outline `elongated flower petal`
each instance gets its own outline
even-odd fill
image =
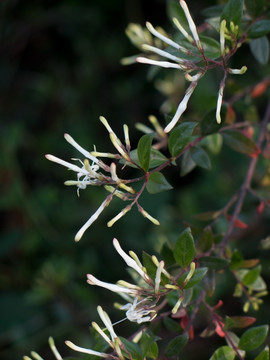
[[[97,279],[97,278],[90,274],[87,274],[87,282],[91,285],[96,285],[105,288],[109,290],[117,293],[121,293],[136,294],[137,292],[136,290],[132,289],[122,286],[101,281]]]
[[[85,349],[87,348],[80,347],[74,344],[70,341],[65,341],[65,344],[72,349],[79,352],[84,353],[101,357],[105,358],[108,357],[108,354],[96,351],[89,349]]]
[[[88,171],[86,169],[78,167],[78,166],[63,160],[53,155],[49,154],[45,155],[45,157],[51,161],[59,164],[66,167],[71,170],[84,175],[88,175]]]
[[[99,216],[101,213],[110,202],[112,199],[112,197],[107,197],[100,206],[97,210],[89,219],[81,228],[77,233],[75,237],[75,241],[77,242],[80,240],[84,233],[92,224]]]
[[[164,261],[160,261],[160,262],[158,266],[156,271],[155,282],[155,293],[158,293],[159,291],[159,289],[161,278],[162,269],[164,268]]]
[[[112,323],[107,313],[103,310],[101,306],[98,306],[97,309],[99,315],[104,324],[108,330],[110,334],[112,341],[114,342],[117,337],[116,333],[114,331]]]
[[[165,68],[169,68],[184,69],[182,68],[184,67],[179,64],[174,63],[166,61],[159,61],[150,59],[143,57],[138,57],[137,59],[136,57],[136,62],[157,66],[159,66]]]
[[[113,239],[113,244],[116,250],[126,263],[126,264],[132,268],[140,274],[142,278],[149,280],[149,278],[145,272],[142,269],[137,263],[135,263],[137,262],[124,252],[116,238]]]
[[[178,62],[181,64],[185,63],[185,60],[182,59],[167,52],[156,47],[146,44],[145,44],[141,47],[146,50],[151,51],[161,56],[169,59],[173,61]]]
[[[146,22],[146,26],[149,31],[155,36],[160,39],[164,42],[173,47],[187,54],[188,52],[188,50],[178,44],[167,37],[160,33],[154,28],[150,22]]]
[[[221,117],[220,113],[222,104],[223,96],[223,94],[224,86],[221,86],[219,90],[217,103],[216,112],[216,120],[219,125],[221,122]]]
[[[168,124],[164,130],[165,134],[166,133],[170,132],[177,123],[179,120],[182,114],[183,114],[187,107],[187,104],[197,84],[198,83],[194,82],[193,81],[187,90],[185,95],[183,99],[180,103],[174,116],[170,123]]]
[[[180,4],[184,12],[189,25],[190,30],[198,48],[201,49],[202,49],[202,47],[197,31],[196,26],[191,16],[187,5],[185,1],[184,0],[180,0]]]
[[[65,134],[64,136],[67,142],[68,142],[80,152],[87,158],[96,163],[99,165],[100,165],[100,163],[98,159],[90,154],[90,152],[81,147],[69,134]]]

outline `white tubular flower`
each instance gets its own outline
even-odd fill
[[[124,209],[119,212],[114,218],[110,220],[107,224],[108,227],[112,227],[115,223],[116,222],[120,219],[128,212],[132,209],[132,206],[131,205],[127,205]]]
[[[49,341],[48,339],[49,345],[54,355],[57,360],[63,360],[62,356],[61,356],[56,347],[54,341],[52,337],[49,337]]]
[[[91,285],[94,285],[99,286],[114,292],[121,294],[121,293],[125,293],[133,295],[133,294],[137,294],[137,289],[134,289],[127,287],[115,284],[113,284],[101,281],[97,279],[97,278],[90,274],[87,274],[87,283]]]
[[[170,132],[177,123],[179,120],[182,114],[183,114],[187,107],[187,104],[197,84],[197,82],[192,82],[189,87],[186,91],[185,95],[183,99],[178,106],[177,110],[173,118],[169,124],[165,127],[164,132],[166,133]]]
[[[121,342],[114,331],[112,323],[107,313],[103,310],[101,306],[98,306],[97,309],[100,317],[106,328],[109,332],[111,337],[111,341],[108,337],[103,330],[99,328],[99,326],[95,323],[91,323],[94,327],[103,337],[113,349],[114,349],[121,360],[125,358],[122,354],[120,347]]]
[[[225,55],[225,33],[226,25],[226,21],[224,18],[221,22],[220,27],[220,48],[221,56],[224,57]]]
[[[146,50],[151,51],[161,56],[169,59],[176,62],[182,63],[182,64],[186,62],[186,61],[165,51],[153,46],[146,44],[145,44],[141,47]]]
[[[151,321],[156,315],[156,311],[150,309],[155,306],[154,305],[150,306],[146,305],[139,305],[146,301],[148,299],[144,299],[138,302],[137,296],[134,300],[133,304],[129,303],[121,307],[122,310],[127,310],[126,313],[127,319],[132,322],[136,322],[139,324],[145,322]],[[154,316],[149,315],[149,314],[153,314],[154,312]]]
[[[228,71],[230,74],[242,75],[243,74],[247,71],[247,66],[244,66],[240,69],[233,69],[229,68]]]
[[[166,68],[184,69],[187,69],[179,64],[178,64],[166,61],[159,61],[150,59],[143,57],[137,57],[136,60],[136,62],[144,64],[147,64],[161,67]]]
[[[199,50],[201,50],[203,49],[197,32],[196,26],[191,16],[187,5],[185,1],[184,0],[180,0],[180,4],[184,12],[189,25],[190,30],[194,39]]]
[[[89,349],[88,349],[81,347],[78,346],[74,344],[70,341],[65,341],[65,344],[73,350],[77,351],[78,352],[85,353],[87,354],[96,356],[104,358],[109,357],[109,355],[105,353],[100,352]]]
[[[193,41],[193,39],[192,38],[182,26],[178,20],[178,19],[174,17],[173,19],[172,19],[174,23],[177,28],[184,36],[191,44]]]
[[[112,323],[107,313],[103,310],[101,306],[98,306],[97,309],[99,315],[106,328],[107,328],[110,334],[112,341],[114,342],[117,337],[116,333],[114,331]]]
[[[158,266],[156,271],[155,282],[155,293],[158,294],[159,292],[159,288],[161,280],[161,276],[162,270],[164,267],[164,261],[160,261],[159,265]]]
[[[90,154],[90,152],[81,147],[69,134],[64,134],[64,136],[67,142],[68,142],[80,152],[87,158],[91,160],[93,162],[99,165],[100,167],[100,161],[95,157]]]
[[[222,104],[223,96],[224,85],[220,87],[218,95],[216,111],[216,120],[219,125],[221,122],[221,114],[220,116],[221,108]]]
[[[121,247],[117,239],[115,237],[113,240],[113,244],[116,250],[119,254],[124,260],[128,266],[132,268],[147,282],[151,281],[151,280],[147,274],[145,272],[137,263],[134,259],[125,253]]]
[[[129,135],[129,129],[127,125],[125,124],[124,123],[123,127],[125,142],[127,150],[130,151],[131,147]]]
[[[66,167],[71,170],[75,172],[80,173],[83,175],[87,176],[88,175],[88,171],[83,167],[83,168],[78,167],[78,166],[63,160],[55,156],[50,154],[46,154],[45,157],[49,160],[51,161],[59,164]]]
[[[108,206],[111,200],[112,200],[112,196],[110,195],[109,195],[96,211],[89,219],[81,228],[77,233],[75,237],[75,241],[77,242],[80,240],[84,233],[92,224],[99,216],[106,206]]]
[[[146,26],[149,31],[155,36],[160,39],[164,42],[169,45],[186,54],[188,54],[188,50],[178,44],[162,34],[155,29],[150,22],[146,22]]]
[[[112,143],[122,157],[127,160],[131,160],[130,159],[126,151],[125,150],[123,145],[120,140],[110,126],[108,122],[105,117],[101,116],[99,118],[102,123],[106,128],[109,133],[110,139]]]

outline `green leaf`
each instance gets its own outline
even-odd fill
[[[196,146],[190,149],[192,159],[196,165],[205,169],[210,170],[211,168],[211,162],[209,157],[206,151],[202,148],[198,146]]]
[[[186,175],[193,170],[196,166],[195,162],[193,161],[191,157],[191,153],[190,150],[187,150],[181,158],[181,165],[180,176],[182,177]]]
[[[270,20],[262,20],[255,22],[250,28],[248,32],[248,36],[251,38],[259,38],[266,35],[270,32]]]
[[[156,274],[157,267],[155,265],[152,260],[152,258],[149,254],[144,251],[143,252],[142,258],[143,260],[143,266],[146,268],[148,276],[154,281]]]
[[[162,173],[158,172],[155,172],[150,175],[147,183],[146,186],[147,191],[151,194],[155,194],[161,192],[172,189],[172,187],[168,182]]]
[[[170,266],[176,263],[174,258],[172,249],[165,243],[166,244],[163,244],[160,254],[162,259],[163,259],[166,265],[166,266]]]
[[[243,278],[242,283],[246,286],[248,286],[254,283],[258,278],[260,274],[261,270],[261,266],[260,265],[251,270],[250,271],[249,269]]]
[[[233,130],[229,130],[227,131],[222,133],[222,135],[226,144],[233,149],[238,152],[250,155],[257,155],[261,152],[260,151],[256,144],[249,138],[242,133],[238,131]]]
[[[243,257],[239,250],[235,249],[233,253],[231,258],[230,269],[233,270],[241,268],[243,264]]]
[[[206,274],[208,270],[208,268],[206,267],[202,267],[195,269],[193,276],[191,278],[185,286],[185,287],[183,288],[188,289],[192,287],[201,281]],[[187,274],[185,274],[179,278],[178,282],[180,285],[180,287],[182,283],[185,279]]]
[[[150,158],[152,142],[154,135],[155,134],[146,134],[141,137],[138,143],[137,152],[138,150],[138,156],[139,162],[144,171],[148,171],[150,163]]]
[[[254,359],[257,360],[269,360],[269,348],[268,346]]]
[[[152,148],[151,147],[150,156],[150,163],[149,167],[150,169],[158,166],[162,164],[168,160],[159,150]]]
[[[265,341],[268,331],[268,327],[267,325],[263,325],[263,326],[254,327],[247,330],[244,333],[240,338],[239,347],[239,349],[249,351],[253,350],[257,348]]]
[[[120,339],[126,349],[131,355],[132,359],[137,360],[143,360],[142,353],[140,346],[137,344],[122,337],[120,337]]]
[[[263,13],[264,9],[265,0],[255,0],[257,1],[251,0],[245,0],[246,9],[249,14],[254,18],[258,17],[259,15]]]
[[[207,136],[205,139],[207,141],[206,145],[209,150],[214,154],[216,155],[220,153],[222,147],[223,141],[223,140],[222,136],[218,133],[214,134],[212,134]]]
[[[208,57],[212,59],[216,59],[216,58],[220,57],[220,43],[214,39],[212,38],[201,35],[200,34],[200,39],[204,50],[204,54]]]
[[[181,152],[189,142],[194,129],[197,124],[198,123],[192,122],[185,122],[183,123],[182,123],[173,130],[170,135],[168,143],[168,147],[171,155],[174,157],[180,154]]]
[[[223,346],[219,348],[218,348],[211,357],[210,360],[234,360],[234,359],[236,355],[234,350],[229,346]]]
[[[183,291],[183,298],[182,305],[184,308],[188,306],[192,299],[193,295],[193,290],[195,289],[191,288],[185,288]]]
[[[227,111],[227,106],[223,105],[221,109],[221,124],[218,124],[216,120],[216,108],[213,109],[206,113],[206,114],[203,118],[200,123],[200,127],[201,133],[203,136],[208,135],[216,133],[221,129],[224,123],[226,117]]]
[[[200,264],[214,270],[218,270],[223,268],[229,265],[229,261],[225,259],[217,257],[211,256],[200,257]]]
[[[261,291],[266,290],[267,287],[265,282],[264,281],[261,276],[258,276],[256,280],[251,284],[247,286],[253,289],[251,290],[257,291]],[[244,269],[239,269],[241,270],[236,270],[237,276],[240,280],[240,281],[244,281],[243,280],[245,276],[249,271],[249,270]]]
[[[249,44],[250,48],[251,51],[256,60],[261,64],[264,65],[268,62],[269,58],[269,42],[266,36],[263,36],[263,37],[256,39],[251,40]]]
[[[219,17],[224,7],[224,5],[217,5],[209,7],[208,7],[202,10],[201,13],[204,17],[208,18],[212,18]]]
[[[186,30],[187,31],[189,31],[189,26],[184,12],[181,6],[179,5],[179,1],[177,0],[171,0],[167,1],[167,12],[169,19],[173,19],[175,16],[181,24]]]
[[[200,252],[206,252],[210,250],[211,249],[214,242],[214,239],[212,231],[210,227],[207,227],[202,233],[198,240],[198,241],[196,244],[196,248],[198,248]]]
[[[227,28],[230,28],[230,23],[233,22],[235,26],[240,26],[242,17],[243,9],[243,5],[244,1],[242,0],[229,0],[225,6],[222,12],[221,17],[221,22],[224,18],[226,21]]]
[[[228,330],[232,328],[244,328],[249,326],[253,324],[256,320],[256,318],[247,316],[232,316],[230,317],[226,316],[225,325],[225,329]]]
[[[164,317],[163,320],[164,326],[167,327],[165,328],[171,332],[176,333],[182,333],[183,331],[183,330],[178,321],[176,321],[168,317]]]
[[[187,343],[189,338],[187,334],[183,334],[176,337],[168,343],[168,344],[165,349],[165,356],[170,357],[178,355],[182,350]]]
[[[149,169],[155,168],[156,167],[162,164],[168,160],[161,152],[151,147],[150,154],[150,160]],[[135,163],[139,165],[138,151],[139,150],[135,149],[130,152],[130,157]],[[137,166],[125,160],[120,160],[120,163],[126,164],[128,166],[132,167],[137,168]]]
[[[142,351],[142,355],[144,359],[145,357],[155,359],[158,357],[158,347],[156,342],[159,338],[155,336],[147,334],[146,332],[143,332],[140,341],[140,346]]]
[[[177,263],[182,267],[186,267],[190,264],[194,257],[195,253],[194,239],[191,233],[191,229],[187,228],[182,232],[177,240],[177,241],[174,248],[174,257]]]

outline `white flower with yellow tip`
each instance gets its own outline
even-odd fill
[[[96,322],[92,322],[92,326],[116,353],[119,359],[123,360],[125,358],[122,354],[121,347],[120,349],[121,342],[119,338],[116,334],[114,330],[113,325],[107,313],[103,310],[101,306],[98,306],[97,309],[99,315],[106,329],[102,329]],[[76,345],[70,341],[65,341],[66,345],[72,349],[79,352],[104,358],[115,358],[115,356],[101,352],[96,351],[91,349],[84,348]],[[109,332],[109,336],[107,335],[106,330]]]

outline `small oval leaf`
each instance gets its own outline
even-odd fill
[[[262,36],[264,37],[259,37],[261,38],[251,40],[249,44],[250,48],[251,51],[256,60],[261,64],[264,65],[268,62],[269,58],[269,42],[266,36]]]
[[[176,337],[168,343],[168,344],[165,349],[165,355],[168,357],[170,357],[178,355],[182,350],[187,343],[189,338],[187,334],[183,334]]]
[[[270,32],[270,20],[262,20],[258,21],[251,26],[248,32],[248,36],[251,38],[259,38],[266,35]]]
[[[182,267],[186,267],[190,264],[194,257],[195,253],[194,239],[191,233],[191,229],[187,227],[180,235],[175,245],[174,252],[174,257],[177,263]]]
[[[268,332],[268,328],[267,324],[262,326],[254,327],[247,330],[244,333],[241,337],[239,343],[239,349],[249,351],[253,350],[257,348],[263,343],[266,338]]]
[[[190,149],[192,159],[196,165],[207,170],[210,170],[211,168],[211,162],[209,157],[207,153],[204,149],[199,146],[196,146]]]
[[[138,143],[137,152],[138,150],[138,159],[140,164],[144,171],[148,171],[150,163],[150,158],[152,141],[154,136],[154,134],[146,134],[141,137]]]
[[[151,194],[155,194],[161,192],[172,189],[172,187],[168,182],[162,173],[158,172],[157,172],[150,174],[149,179],[146,185],[146,187],[147,191]]]
[[[235,351],[231,348],[233,347],[227,346],[223,346],[219,348],[218,348],[211,357],[210,360],[234,360],[235,356],[236,356]]]
[[[183,123],[182,123],[173,130],[169,138],[168,144],[169,150],[171,154],[173,157],[179,155],[188,143],[193,132],[193,130],[197,124],[198,123],[192,122],[185,122]]]
[[[228,130],[230,131],[223,132],[222,135],[226,144],[233,149],[238,152],[250,155],[251,156],[257,156],[260,152],[260,150],[256,144],[251,139],[246,136],[241,132],[233,130]]]

